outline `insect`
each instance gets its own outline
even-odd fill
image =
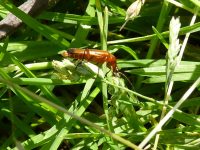
[[[105,62],[106,62],[108,67],[112,69],[115,74],[116,72],[117,74],[118,70],[116,63],[116,57],[110,53],[106,51],[94,49],[85,49],[75,48],[71,48],[66,51],[60,54],[64,57],[70,57],[76,59],[86,60],[90,62],[94,62],[102,64]]]

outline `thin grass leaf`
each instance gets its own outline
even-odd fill
[[[134,51],[129,47],[125,45],[112,45],[108,47],[110,48],[109,49],[121,49],[129,53],[133,58],[137,60],[138,59],[139,59],[136,52]],[[111,50],[113,51],[115,50]]]
[[[154,27],[152,27],[153,30],[158,37],[161,41],[167,50],[169,47],[169,46],[167,42],[165,40],[163,36],[162,38],[162,35],[158,32],[160,31],[156,31],[158,30]]]
[[[183,73],[179,74],[174,74],[172,78],[173,81],[189,81],[191,82],[195,80],[199,77],[200,74],[198,73]],[[153,76],[150,78],[143,81],[145,83],[151,83],[149,84],[154,83],[158,83],[165,82],[166,80],[166,76],[164,75],[160,75],[158,76],[154,76],[153,78]]]
[[[197,6],[200,7],[200,2],[197,0],[188,0]]]
[[[150,35],[139,37],[133,38],[129,38],[120,40],[116,40],[108,41],[107,44],[115,44],[124,43],[137,42],[146,41],[150,40],[155,37],[156,37],[156,34],[150,34]],[[200,23],[195,23],[194,25],[190,26],[186,26],[181,28],[180,31],[180,35],[185,35],[187,33],[194,33],[199,31],[200,29]],[[168,37],[169,35],[169,31],[164,31],[166,32],[162,32],[161,35],[164,37]]]
[[[38,85],[36,86],[43,85],[70,85],[81,84],[86,83],[86,80],[80,80],[76,82],[69,80],[57,79],[41,78],[14,78],[10,79],[10,81],[19,85]]]

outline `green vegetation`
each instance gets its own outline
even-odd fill
[[[43,150],[68,149],[124,149],[128,148],[137,149],[199,149],[200,145],[200,94],[199,90],[200,76],[200,59],[199,36],[200,24],[198,17],[200,4],[198,0],[147,0],[142,3],[136,14],[130,18],[124,28],[120,30],[125,21],[126,11],[131,4],[129,0],[92,0],[84,1],[76,0],[60,1],[55,6],[43,11],[38,17],[31,17],[20,10],[10,2],[4,0],[0,2],[0,15],[3,19],[9,11],[21,19],[24,25],[8,37],[2,40],[0,44],[0,131],[0,149],[39,149]],[[100,64],[83,60],[75,60],[71,58],[63,58],[60,53],[69,48],[86,48],[107,50],[116,56],[119,73],[112,73],[112,69]]]

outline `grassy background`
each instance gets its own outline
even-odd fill
[[[126,10],[132,3],[127,0],[92,0],[86,1],[70,0],[68,1],[61,1],[55,6],[47,10],[34,19],[18,9],[11,3],[0,1],[0,15],[3,19],[9,11],[24,21],[24,25],[8,38],[1,41],[0,54],[0,134],[0,149],[55,149],[125,149],[129,147],[137,149],[140,144],[151,131],[159,124],[170,109],[177,104],[183,95],[189,93],[190,97],[174,112],[166,122],[159,133],[148,142],[147,148],[162,149],[200,149],[200,127],[199,114],[200,98],[199,87],[192,92],[186,92],[200,75],[200,65],[199,34],[200,26],[198,16],[194,24],[189,24],[195,13],[199,16],[198,9],[200,5],[197,0],[181,0],[177,1],[169,0],[146,0],[139,15],[133,21],[129,21],[123,30],[119,30],[124,21]],[[76,67],[77,62],[70,59],[75,67],[67,76],[57,72],[52,65],[53,61],[63,61],[59,52],[71,47],[80,48],[87,48],[106,49],[117,57],[117,63],[121,73],[125,74],[132,84],[131,86],[124,76],[118,77],[109,72],[107,76],[103,78],[99,76],[99,72],[88,74],[88,70],[94,71],[94,66],[90,67],[84,62]],[[180,65],[173,67],[170,63],[169,26],[172,16],[180,17],[181,26],[179,39],[181,44],[186,34],[191,33]],[[167,94],[170,84],[174,80],[172,91]],[[178,56],[174,55],[172,64]],[[103,66],[103,73],[107,68]],[[172,78],[165,78],[170,74]],[[162,107],[164,102],[167,107]]]

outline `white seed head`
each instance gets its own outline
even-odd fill
[[[126,15],[125,22],[120,29],[120,31],[121,31],[129,20],[133,20],[137,15],[138,17],[138,15],[140,12],[141,8],[145,1],[146,0],[137,0],[131,4],[128,8],[126,12]]]

